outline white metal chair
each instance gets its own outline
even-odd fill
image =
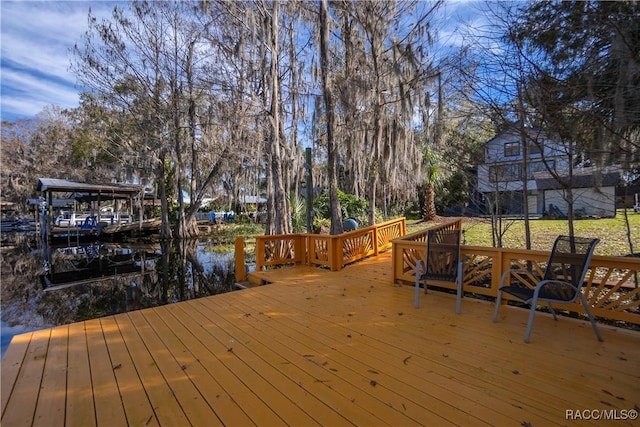
[[[503,294],[504,292],[530,305],[530,313],[524,341],[529,344],[537,304],[542,301],[547,303],[555,320],[558,318],[551,304],[572,304],[577,298],[581,301],[598,339],[603,340],[582,290],[587,270],[596,245],[600,239],[559,236],[555,241],[542,278],[537,279],[537,283],[533,284],[525,283],[524,277],[532,277],[533,273],[529,270],[513,269],[505,271],[501,279],[493,320],[497,321]]]

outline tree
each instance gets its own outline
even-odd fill
[[[167,132],[166,124],[171,122],[168,111],[170,105],[167,90],[167,83],[170,79],[164,74],[163,57],[168,48],[159,13],[150,4],[137,2],[130,5],[130,16],[119,6],[114,7],[111,19],[100,22],[89,12],[89,29],[85,35],[83,45],[76,45],[74,49],[76,60],[74,67],[79,79],[92,93],[93,99],[108,109],[125,111],[131,119],[129,123],[136,128],[135,132],[149,149],[145,151],[151,156],[160,199],[162,204],[161,211],[162,215],[161,238],[171,238],[171,231],[169,221],[169,204],[166,192],[166,178],[169,172],[171,147]]]
[[[438,158],[435,150],[429,148],[429,144],[425,144],[425,152],[423,156],[423,166],[426,176],[422,192],[424,195],[424,200],[422,216],[422,221],[429,221],[435,219],[437,215],[436,208],[436,193],[435,186],[439,171]]]
[[[338,185],[347,189],[357,197],[365,193],[369,202],[369,223],[374,224],[378,203],[385,207],[390,199],[396,202],[409,199],[415,196],[416,182],[420,180],[421,149],[415,136],[416,117],[424,117],[420,113],[429,108],[430,101],[426,89],[434,83],[435,75],[428,49],[430,37],[429,29],[430,19],[440,3],[379,1],[332,3],[328,15],[332,25],[330,44],[330,67],[328,74],[335,97],[336,121],[334,138],[338,148]],[[424,121],[418,125],[426,128],[431,124]]]
[[[635,170],[640,161],[640,57],[638,47],[640,40],[640,8],[637,2],[578,2],[574,1],[562,2],[555,1],[533,4],[523,10],[508,37],[523,55],[536,59],[527,78],[527,101],[537,113],[537,119],[546,127],[554,131],[567,144],[567,154],[571,161],[569,172],[566,176],[555,175],[565,190],[568,204],[570,235],[573,235],[573,203],[572,180],[573,168],[593,165],[597,171],[610,164],[618,164],[627,170]]]
[[[611,2],[602,1],[582,2],[573,1],[555,2],[535,3],[524,9],[511,37],[526,53],[539,59],[532,80],[533,85],[544,85],[549,89],[537,95],[548,97],[530,99],[560,114],[568,109],[578,111],[586,118],[580,122],[587,130],[582,136],[590,134],[591,156],[605,157],[605,161],[626,162],[637,161],[639,142],[637,133],[640,125],[640,66],[640,52],[638,48],[640,40],[640,29],[637,24],[640,17],[640,4],[631,1]]]
[[[142,162],[152,164],[162,206],[162,238],[168,238],[174,235],[181,238],[193,237],[197,232],[195,214],[204,196],[211,192],[213,183],[223,171],[223,162],[227,161],[226,152],[231,145],[216,137],[223,133],[216,130],[210,115],[218,113],[210,101],[213,96],[209,79],[215,57],[206,49],[208,30],[212,24],[211,20],[200,21],[201,14],[193,3],[147,2],[132,2],[127,9],[115,6],[110,20],[99,22],[89,14],[90,26],[83,43],[74,49],[76,56],[75,68],[81,81],[91,92],[92,99],[106,111],[122,111],[122,122],[131,128],[126,133],[134,136],[129,142],[134,142],[135,158],[143,158]],[[175,231],[170,230],[169,214],[174,200],[177,201],[177,219]],[[184,197],[189,194],[189,204]]]
[[[56,107],[48,107],[32,119],[24,119],[13,122],[2,121],[2,142],[1,146],[3,163],[0,173],[3,198],[24,206],[27,198],[35,196],[36,183],[38,178],[47,177],[65,179],[84,179],[86,171],[82,159],[73,149],[73,122],[68,112],[62,110]]]
[[[320,67],[321,71],[324,106],[324,110],[326,115],[326,130],[327,152],[330,209],[331,219],[331,234],[338,234],[343,232],[341,209],[338,196],[338,192],[336,168],[337,164],[336,147],[336,142],[334,139],[334,133],[336,128],[334,100],[331,84],[329,78],[329,16],[327,0],[321,0],[320,5]]]
[[[218,2],[225,21],[217,27],[217,48],[224,53],[227,83],[226,90],[238,95],[235,111],[246,117],[234,125],[242,132],[247,142],[246,155],[259,170],[260,180],[267,180],[267,215],[266,234],[291,232],[291,209],[289,196],[294,176],[302,164],[302,151],[297,147],[298,103],[298,82],[305,64],[297,57],[307,46],[304,35],[293,37],[292,32],[299,20],[297,13],[304,4],[257,1],[247,2]],[[296,45],[302,42],[302,48]]]

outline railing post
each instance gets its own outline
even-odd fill
[[[401,275],[403,258],[403,254],[404,248],[400,245],[394,239],[392,242],[392,253],[393,275],[393,283],[396,284],[399,282],[399,278]]]
[[[378,227],[374,227],[372,231],[373,237],[372,235],[373,244],[374,256],[378,256],[379,254],[378,232]]]
[[[330,267],[331,271],[338,271],[342,269],[342,238],[339,236],[336,237],[332,236],[330,240],[330,245],[329,243],[330,251],[329,257],[330,263]]]
[[[304,246],[302,243],[303,238],[300,234],[296,234],[294,240],[295,262],[296,264],[300,264],[304,263],[304,258],[305,258],[303,250]]]
[[[244,237],[237,237],[235,240],[235,274],[236,282],[238,283],[246,281],[245,257],[244,250]]]
[[[307,253],[306,264],[308,265],[312,265],[311,259],[317,259],[317,257],[315,253],[315,240],[312,235],[308,235],[306,239],[306,255]]]
[[[492,268],[491,286],[493,294],[496,298],[498,295],[498,290],[500,286],[500,282],[503,272],[511,267],[510,262],[510,257],[505,257],[503,248],[497,248],[496,258],[493,263]],[[506,303],[506,300],[502,302]]]
[[[315,247],[312,241],[312,235],[307,234],[306,236],[305,234],[305,252],[306,256],[305,263],[307,265],[312,265],[311,260],[311,259],[315,258],[315,253],[313,252]]]

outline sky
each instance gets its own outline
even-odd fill
[[[22,1],[0,0],[0,87],[0,113],[2,120],[13,121],[20,118],[32,117],[49,105],[54,105],[64,108],[77,107],[79,102],[76,78],[70,70],[72,56],[71,50],[76,42],[80,41],[87,28],[87,18],[89,6],[97,16],[107,16],[114,3],[95,1]]]
[[[56,0],[42,1],[26,0],[20,1],[0,0],[0,66],[0,116],[2,120],[13,121],[22,118],[33,117],[47,107],[53,105],[63,108],[76,108],[79,104],[79,89],[75,76],[70,70],[73,46],[80,41],[87,28],[87,16],[89,7],[97,17],[108,17],[115,1],[86,1],[72,0],[64,1]],[[455,38],[453,31],[456,25],[454,21],[459,21],[471,2],[448,0],[442,10],[445,17],[443,36],[450,42]]]

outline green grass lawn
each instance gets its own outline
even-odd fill
[[[574,220],[575,235],[582,237],[596,237],[601,240],[595,251],[596,255],[618,256],[631,254],[629,242],[631,239],[634,253],[640,253],[640,213],[626,212],[630,226],[629,237],[625,224],[624,213],[620,210],[615,218],[591,219]],[[568,234],[568,220],[548,220],[536,219],[530,220],[531,240],[531,249],[538,250],[550,250],[557,235]],[[490,219],[476,218],[463,218],[464,244],[476,246],[493,246]],[[503,247],[510,248],[525,248],[525,242],[524,221],[517,219],[505,219],[502,226],[507,229],[503,238]],[[417,223],[413,221],[408,221],[407,228],[407,233],[430,227],[435,223]],[[439,218],[438,222],[446,221],[448,218]]]

